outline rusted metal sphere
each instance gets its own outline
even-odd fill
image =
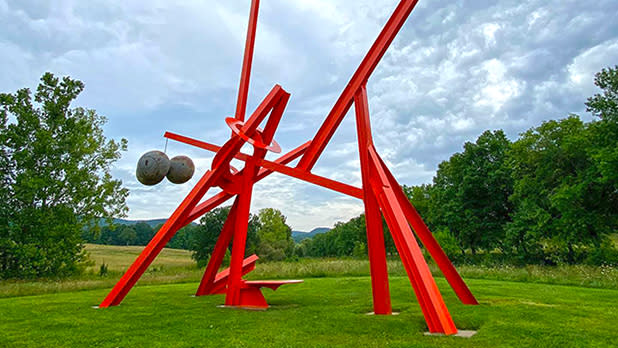
[[[142,184],[150,186],[155,185],[162,181],[167,174],[170,168],[170,161],[167,155],[160,151],[154,151],[146,152],[139,160],[137,165],[136,174],[137,178]]]
[[[169,170],[167,174],[167,179],[171,182],[175,184],[182,184],[190,180],[194,174],[195,168],[193,161],[189,157],[185,156],[175,156],[170,161],[170,166]]]

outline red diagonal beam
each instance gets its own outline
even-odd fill
[[[392,236],[418,300],[431,333],[442,333],[448,335],[454,334],[458,331],[445,304],[420,248],[409,225],[402,207],[396,196],[393,186],[389,179],[377,153],[373,146],[369,146],[369,158],[372,163],[373,173],[371,183]]]
[[[374,309],[374,313],[378,315],[388,315],[392,314],[392,307],[390,297],[388,278],[388,272],[381,214],[377,199],[372,190],[370,181],[371,173],[371,169],[368,154],[368,147],[372,145],[372,140],[367,95],[365,86],[362,86],[355,96],[355,103],[357,126],[357,135],[359,150],[359,155],[363,187],[367,241],[368,254],[370,263],[370,272],[372,283],[372,289]]]
[[[365,84],[375,69],[381,59],[416,5],[419,0],[402,0],[392,15],[347,85],[324,122],[313,139],[312,145],[302,157],[297,167],[303,170],[310,171],[313,167],[351,106],[355,94],[361,86]]]
[[[221,192],[195,207],[183,223],[183,226],[193,221],[214,208],[222,204],[234,195],[226,192]],[[302,155],[311,142],[307,142],[277,159],[274,163],[287,164],[293,161]],[[273,173],[273,171],[268,169],[261,169],[256,178],[256,182],[261,180],[269,175]]]
[[[450,260],[426,225],[417,211],[409,200],[384,162],[380,157],[379,160],[395,194],[399,203],[402,207],[407,220],[412,227],[415,233],[430,254],[458,297],[464,304],[473,305],[478,305],[478,302],[451,262]]]
[[[307,172],[296,168],[292,168],[282,164],[262,159],[257,162],[259,166],[274,171],[333,190],[356,198],[363,199],[363,191],[359,188],[343,183]],[[192,145],[204,149],[214,152],[218,151],[220,147],[212,144],[173,133],[167,131],[164,136],[167,138]],[[237,153],[234,158],[245,161],[251,156],[241,153]]]
[[[238,137],[232,137],[217,154],[213,160],[212,170],[207,171],[159,230],[99,306],[103,308],[116,305],[121,302],[166,244],[185,223],[189,218],[199,202],[209,189],[217,183],[219,179],[229,167],[221,164],[229,164],[235,153],[239,152],[244,142]],[[259,124],[267,117],[269,112],[280,103],[281,99],[289,95],[280,86],[276,85],[243,126],[243,130],[248,136],[252,136],[256,131]]]
[[[252,65],[255,40],[258,15],[259,11],[259,0],[253,0],[252,2],[248,26],[243,63],[239,88],[237,103],[235,118],[239,120],[244,121],[246,110],[247,99]]]

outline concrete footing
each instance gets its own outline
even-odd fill
[[[473,336],[477,333],[477,331],[471,330],[457,330],[459,331],[455,334],[449,336],[461,337],[465,338],[469,338]],[[435,333],[425,332],[424,335],[429,336],[445,336],[444,334],[440,333]]]

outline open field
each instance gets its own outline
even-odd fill
[[[111,288],[137,256],[143,247],[127,246],[110,246],[87,244],[86,247],[94,264],[88,268],[85,274],[72,278],[60,280],[14,281],[0,281],[0,298],[103,288]],[[535,283],[569,285],[598,288],[618,289],[618,268],[609,266],[599,267],[578,265],[549,267],[545,266],[528,266],[524,267],[502,266],[491,267],[481,266],[461,265],[456,267],[465,279],[477,279],[500,280]],[[369,264],[367,260],[349,259],[303,259],[296,262],[259,262],[256,270],[248,275],[247,279],[288,278],[352,277],[369,276]],[[147,285],[198,282],[201,278],[203,270],[197,268],[188,251],[165,248],[140,280],[138,285]],[[391,276],[406,276],[400,261],[391,259],[388,264]],[[109,266],[108,275],[98,276],[99,267],[103,262]],[[441,277],[441,273],[434,265],[430,264],[435,276]]]
[[[100,264],[104,263],[108,266],[110,271],[116,271],[120,272],[124,271],[133,260],[135,260],[144,247],[140,246],[115,246],[91,244],[86,244],[86,250],[89,254],[89,258],[94,262],[93,266],[89,267],[88,271],[98,272]],[[158,256],[153,263],[151,267],[166,267],[170,268],[185,267],[194,267],[195,263],[191,258],[191,252],[186,250],[173,249],[165,248]]]
[[[391,277],[391,290],[394,309],[402,313],[397,316],[369,316],[364,313],[371,312],[371,291],[369,277],[341,277],[336,278],[309,278],[302,284],[285,286],[275,292],[264,291],[272,309],[261,312],[217,308],[223,301],[223,296],[190,297],[198,284],[194,283],[136,287],[119,307],[104,309],[92,309],[107,294],[105,289],[0,299],[0,346],[19,347],[63,346],[68,347],[190,347],[201,346],[224,347],[516,347],[611,347],[618,343],[618,333],[615,328],[618,311],[618,290],[471,279],[467,281],[480,302],[480,306],[465,306],[460,304],[443,279],[437,280],[458,328],[477,330],[478,334],[471,338],[423,336],[426,327],[409,282],[405,277]]]

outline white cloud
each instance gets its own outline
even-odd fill
[[[486,129],[503,128],[512,136],[547,119],[582,111],[585,98],[594,93],[593,73],[618,61],[618,24],[612,17],[618,10],[615,0],[602,0],[592,3],[532,0],[520,2],[499,1],[490,3],[440,1],[421,1],[368,83],[371,118],[376,146],[402,185],[428,183],[439,164]],[[164,184],[146,189],[134,179],[134,164],[143,152],[164,147],[163,131],[169,130],[222,145],[231,134],[222,119],[234,113],[248,10],[248,1],[87,1],[60,0],[53,2],[0,0],[0,85],[2,93],[33,85],[46,70],[84,80],[87,89],[77,102],[110,118],[105,133],[112,138],[127,137],[130,149],[113,171],[131,190],[129,204],[132,218],[167,217],[192,186]],[[293,94],[275,138],[286,151],[312,138],[398,1],[280,0],[262,2],[248,109],[252,110],[276,82]],[[307,230],[350,218],[363,211],[361,202],[278,174],[256,184],[252,211],[269,206],[283,210],[293,228]],[[315,168],[315,173],[360,186],[354,117],[350,112]],[[168,154],[189,154],[199,167],[192,184],[209,168],[212,154],[170,141]]]

